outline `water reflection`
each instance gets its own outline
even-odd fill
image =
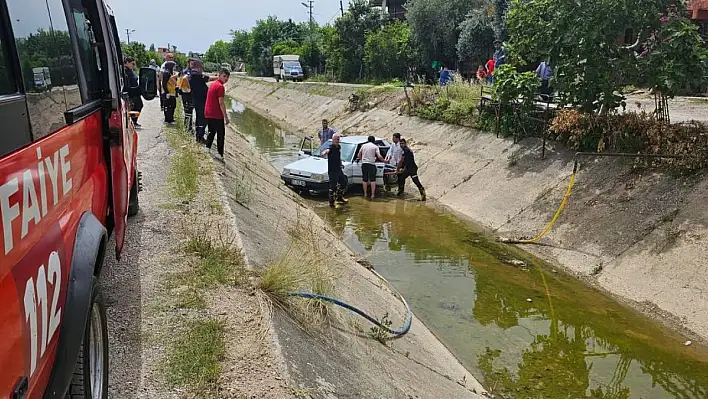
[[[488,388],[498,394],[518,398],[708,398],[708,355],[703,348],[683,346],[684,338],[619,305],[610,299],[572,279],[539,269],[538,261],[513,248],[501,246],[489,241],[454,218],[409,201],[371,202],[356,199],[344,212],[318,206],[317,210],[352,247],[366,257],[409,298],[418,317],[425,322],[467,367],[483,377]],[[522,260],[529,266],[519,268],[506,263],[511,259]]]
[[[229,109],[231,121],[241,133],[261,151],[268,154],[272,162],[280,172],[285,165],[295,161],[300,145],[301,139],[294,135],[288,133],[276,124],[269,121],[253,111],[245,107],[240,103],[227,97],[226,102],[227,109]]]
[[[404,294],[418,316],[474,375],[482,378],[487,388],[503,397],[524,398],[614,398],[708,398],[708,353],[702,346],[683,347],[684,338],[621,306],[611,299],[571,278],[544,270],[537,260],[514,248],[491,242],[452,216],[437,212],[417,202],[396,200],[372,202],[355,198],[342,210],[330,210],[324,203],[311,202],[314,208],[347,243],[351,248],[364,256]],[[295,159],[299,140],[253,112],[243,108],[232,117],[239,130],[245,135],[280,168]],[[527,267],[513,267],[509,260],[523,260]]]

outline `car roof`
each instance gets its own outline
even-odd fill
[[[358,144],[367,142],[369,136],[340,136],[340,141],[344,143],[351,143]],[[387,141],[386,139],[378,137],[375,138],[378,142],[379,140],[388,142]]]

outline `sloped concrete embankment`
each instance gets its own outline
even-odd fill
[[[708,258],[708,182],[703,173],[687,177],[680,177],[660,171],[632,167],[632,162],[624,159],[583,158],[569,204],[544,242],[550,246],[527,246],[528,250],[634,303],[644,311],[708,339],[708,270],[705,266]],[[563,196],[573,168],[573,153],[551,146],[546,160],[540,160],[540,142],[530,139],[517,144],[471,129],[399,115],[395,112],[380,109],[349,113],[341,92],[334,98],[315,94],[289,84],[279,85],[244,78],[232,81],[229,94],[301,135],[314,134],[323,117],[334,121],[330,124],[345,134],[373,134],[387,137],[398,131],[412,141],[422,180],[431,198],[502,236],[534,235],[542,229],[554,214]],[[315,92],[326,95],[327,85]]]
[[[336,307],[329,307],[326,325],[309,328],[277,308],[273,315],[275,333],[290,374],[298,386],[294,391],[320,397],[443,398],[476,398],[485,390],[420,321],[414,318],[410,332],[401,338],[387,341],[385,345],[369,337],[369,323],[353,314]],[[250,266],[260,272],[286,255],[297,258],[301,253],[299,235],[312,234],[309,240],[317,245],[319,255],[334,275],[335,297],[354,305],[381,320],[387,313],[394,329],[404,324],[406,314],[404,307],[373,274],[357,262],[354,254],[302,200],[283,185],[275,168],[240,134],[232,130],[227,134],[225,163],[221,175],[239,231],[245,255]]]

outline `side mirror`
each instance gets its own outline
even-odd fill
[[[310,155],[310,156],[312,155],[312,151],[310,150],[303,150],[303,153],[306,155]]]
[[[151,68],[147,67],[142,67],[140,70],[139,78],[141,94],[144,99],[148,101],[154,99],[157,95],[157,71]]]

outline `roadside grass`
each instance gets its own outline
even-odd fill
[[[198,175],[203,168],[199,160],[198,149],[187,134],[183,125],[183,112],[180,104],[175,114],[177,125],[165,127],[165,131],[168,144],[175,152],[171,160],[171,165],[169,175],[167,180],[171,191],[175,197],[184,201],[192,201],[196,196],[198,189]]]
[[[221,372],[221,361],[225,358],[226,350],[226,344],[225,340],[226,326],[225,322],[217,319],[210,318],[190,322],[185,330],[179,333],[174,343],[168,350],[166,361],[166,378],[168,383],[172,388],[181,387],[189,387],[191,392],[205,394],[201,397],[209,397],[208,393],[217,381]]]
[[[245,282],[247,275],[244,258],[242,252],[236,249],[234,244],[236,239],[235,233],[228,232],[225,226],[221,224],[204,223],[186,228],[188,238],[184,246],[184,252],[194,258],[191,269],[188,273],[191,285],[200,288],[209,288],[219,285],[229,284],[235,286],[240,286]]]

